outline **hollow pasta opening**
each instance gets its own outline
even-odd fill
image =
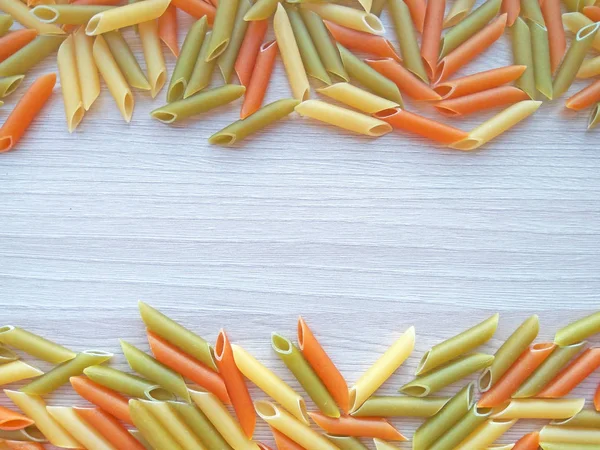
[[[395,115],[399,112],[400,108],[396,107],[397,108],[390,108],[382,110],[378,112],[374,115],[376,118],[383,119],[389,118]]]
[[[597,104],[590,115],[590,116],[588,124],[588,129],[592,128],[597,125],[597,124],[600,120],[600,108]]]
[[[492,381],[492,374],[490,369],[486,368],[479,378],[478,380],[479,386],[479,391],[484,392],[488,391],[491,387]]]
[[[554,348],[555,344],[551,343],[537,343],[532,345],[532,351],[544,351],[549,349]]]
[[[159,386],[152,386],[144,391],[145,396],[150,400],[157,401],[168,401],[174,399],[174,395],[165,389]]]
[[[41,432],[36,425],[32,425],[25,427],[22,431],[23,435],[28,439],[34,442],[46,442],[47,440],[46,438]]]
[[[409,386],[401,389],[403,393],[415,397],[424,397],[428,395],[430,391],[430,388],[426,386],[422,385],[415,385],[413,386]]]
[[[356,411],[360,405],[356,405],[357,397],[356,389],[357,388],[353,387],[349,390],[349,400],[350,410],[352,411]]]
[[[473,410],[474,414],[477,416],[482,416],[484,417],[489,416],[492,412],[492,408],[484,407],[478,407],[476,406]]]
[[[453,86],[446,84],[441,84],[432,88],[437,93],[444,99],[450,96],[455,90],[455,86]]]
[[[164,70],[158,74],[153,84],[152,92],[151,92],[153,99],[157,95],[164,85],[166,81],[166,74]]]
[[[3,92],[0,92],[0,97],[4,97],[9,95],[11,94],[18,88],[22,81],[24,77],[23,76],[19,76],[9,84],[8,84]]]
[[[582,28],[578,31],[578,32],[575,39],[579,41],[585,39],[597,31],[600,27],[600,23],[594,23]]]
[[[53,23],[58,19],[59,15],[58,11],[52,7],[47,5],[37,5],[31,12],[43,22],[46,23]]]
[[[101,21],[101,17],[95,16],[91,18],[86,26],[85,31],[87,35],[95,35],[97,31],[99,25]]]
[[[13,146],[13,138],[10,136],[6,137],[1,137],[0,140],[0,152],[4,152],[10,150]]]
[[[80,105],[74,113],[69,122],[69,132],[72,133],[78,126],[82,120],[84,116],[85,111],[83,107],[83,106]]]
[[[417,367],[417,372],[416,370],[417,375],[420,374],[423,369],[423,368],[428,360],[430,355],[430,351],[427,351],[423,356],[420,361]]]
[[[0,327],[0,334],[6,333],[14,330],[15,328],[15,327],[11,325],[8,325]]]
[[[276,41],[274,40],[269,42],[263,43],[260,47],[260,51],[262,52],[266,51],[271,47],[276,44]]]
[[[224,355],[226,339],[227,339],[225,332],[222,329],[218,336],[216,341],[214,350],[216,359],[220,361],[223,357]]]
[[[0,360],[12,360],[16,358],[16,356],[13,351],[1,345],[0,346]]]
[[[32,421],[20,419],[21,418],[10,418],[0,422],[0,424],[3,430],[12,431],[19,430],[29,425]]]
[[[181,99],[183,96],[187,83],[185,79],[179,79],[170,87],[168,94],[169,102],[172,102]]]
[[[275,406],[271,402],[265,401],[256,401],[255,404],[255,409],[257,413],[262,419],[270,418],[274,418],[279,416],[279,412]]]
[[[471,138],[466,138],[458,142],[452,144],[451,147],[460,150],[468,151],[473,150],[477,148],[481,145],[481,141],[479,139]]]
[[[455,117],[460,115],[458,112],[451,108],[446,106],[440,105],[434,105],[439,112],[445,115]]]
[[[376,125],[370,128],[369,131],[369,135],[378,137],[390,132],[391,132],[392,128],[389,124],[385,123],[387,124],[382,124]]]
[[[123,107],[126,117],[128,123],[131,119],[133,113],[134,103],[133,97],[131,93],[127,92],[124,97],[123,102]]]
[[[210,143],[218,145],[231,145],[236,142],[236,137],[234,134],[222,133],[217,135],[210,138]]]
[[[226,39],[218,45],[211,53],[207,58],[207,61],[210,61],[216,58],[225,50],[229,43],[229,39]]]
[[[304,349],[304,340],[305,324],[302,318],[300,318],[298,322],[297,328],[298,340],[298,344],[300,349]]]
[[[283,354],[290,354],[292,350],[292,345],[290,341],[286,338],[276,333],[272,333],[272,337],[271,339],[274,350]]]
[[[86,350],[82,352],[82,353],[93,356],[107,357],[111,357],[114,355],[111,353],[100,350]]]
[[[155,119],[168,124],[172,123],[176,120],[177,116],[176,114],[164,111],[156,111],[151,114]]]
[[[383,34],[385,31],[385,29],[381,21],[378,17],[373,14],[366,14],[363,18],[364,23],[374,32],[379,34]]]

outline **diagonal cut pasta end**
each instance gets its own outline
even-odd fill
[[[276,418],[280,416],[280,412],[278,408],[274,403],[267,401],[254,401],[254,407],[256,412],[263,420],[267,421]]]
[[[371,127],[367,130],[367,135],[375,137],[379,137],[391,132],[393,130],[392,129],[391,125],[385,122],[382,122],[382,123],[375,125]]]
[[[598,125],[599,122],[600,124],[600,104],[599,102],[592,110],[589,117],[587,129],[591,129]]]
[[[59,12],[51,5],[39,5],[35,7],[29,12],[35,16],[43,23],[53,23],[57,20],[59,16]]]
[[[99,13],[92,17],[88,22],[85,28],[85,31],[88,36],[94,36],[99,33],[99,27],[102,20],[103,14],[104,13]]]
[[[80,102],[75,110],[72,115],[68,119],[68,129],[69,133],[73,133],[73,132],[78,126],[82,120],[84,116],[85,112],[82,102]]]
[[[166,82],[167,77],[166,73],[166,69],[159,71],[154,80],[151,80],[151,94],[152,98],[155,98],[161,90]]]
[[[383,24],[379,18],[375,15],[370,13],[366,13],[362,18],[363,23],[370,33],[377,35],[385,35],[385,28]]]
[[[457,142],[450,144],[449,147],[457,150],[468,151],[472,151],[477,149],[485,143],[482,139],[468,137]]]
[[[234,133],[229,133],[219,132],[210,137],[208,140],[209,143],[214,145],[229,146],[233,145],[236,142],[237,138]]]
[[[11,136],[0,136],[0,153],[9,151],[13,148],[14,142],[13,137]]]

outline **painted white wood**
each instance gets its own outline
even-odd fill
[[[98,348],[118,352],[118,337],[147,349],[135,301],[148,301],[212,341],[223,326],[232,337],[298,388],[268,347],[271,330],[294,336],[296,317],[302,313],[351,384],[401,332],[414,323],[417,329],[417,351],[381,391],[390,394],[412,377],[420,355],[432,345],[499,311],[503,314],[498,333],[486,350],[493,351],[528,314],[539,312],[543,328],[539,339],[550,339],[558,326],[600,307],[600,162],[597,131],[585,132],[587,113],[565,113],[562,99],[544,104],[536,115],[481,150],[471,154],[444,150],[418,138],[394,133],[375,141],[293,116],[231,150],[207,145],[207,137],[236,118],[240,102],[170,128],[151,120],[147,112],[163,104],[165,89],[154,102],[146,93],[135,92],[136,107],[132,124],[124,124],[106,89],[74,135],[68,135],[58,86],[54,97],[15,151],[0,156],[0,321],[20,325],[77,349]],[[462,74],[510,63],[508,35]],[[268,100],[290,96],[280,60]],[[67,388],[48,398],[51,404],[81,403]],[[503,441],[507,443],[541,424],[528,422],[515,426]],[[448,122],[468,129],[493,113]],[[419,421],[403,419],[393,422],[410,437]],[[576,392],[590,397],[600,378],[593,376]],[[23,91],[22,87],[0,111],[2,121]],[[32,73],[42,74],[56,68],[51,58]],[[407,101],[408,109],[434,115],[430,108]],[[256,436],[269,442],[266,427],[260,424]],[[127,37],[141,55],[135,34],[128,32]],[[181,15],[184,30],[191,20]],[[116,366],[125,367],[120,354]],[[175,61],[167,55],[170,70]]]

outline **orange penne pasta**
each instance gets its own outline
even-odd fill
[[[521,5],[520,0],[502,0],[501,12],[504,14],[507,14],[507,26],[512,26],[516,20],[520,13]]]
[[[177,10],[171,3],[165,11],[162,16],[159,17],[158,22],[158,33],[160,38],[174,55],[177,58],[179,54],[179,50],[177,37],[178,33]]]
[[[347,28],[330,21],[324,20],[326,26],[335,41],[348,49],[366,53],[372,55],[383,57],[389,57],[400,61],[400,57],[396,52],[391,42],[383,37]]]
[[[590,375],[600,366],[600,348],[592,348],[586,350],[565,368],[557,374],[555,378],[548,383],[537,396],[543,398],[559,398],[565,396]]]
[[[583,14],[588,17],[588,18],[594,22],[599,22],[600,20],[600,7],[598,6],[585,6],[583,9]]]
[[[474,59],[498,40],[503,33],[507,22],[507,14],[505,13],[497,18],[458,47],[440,61],[437,70],[437,78],[436,83],[444,81],[462,67]]]
[[[392,125],[392,127],[417,134],[437,142],[448,145],[466,138],[468,133],[456,128],[435,121],[427,118],[398,108],[388,109],[375,114],[376,117]]]
[[[151,351],[157,360],[166,366],[177,372],[218,397],[220,401],[226,404],[231,403],[223,377],[202,363],[152,332],[148,330],[147,335]]]
[[[30,87],[21,99],[0,129],[0,153],[10,151],[19,141],[33,120],[38,114],[50,97],[53,89],[56,83],[56,74],[52,73],[39,77]]]
[[[332,418],[316,412],[308,412],[313,421],[328,434],[343,436],[364,437],[378,438],[380,439],[398,441],[406,441],[407,439],[386,420],[382,418],[357,418],[345,415],[338,418]]]
[[[444,100],[434,105],[440,112],[450,116],[456,116],[467,115],[476,112],[501,106],[513,104],[530,98],[524,91],[513,86],[503,86],[452,99]]]
[[[275,443],[278,450],[304,450],[304,448],[274,428],[270,427],[271,432],[272,432]]]
[[[98,408],[85,408],[75,407],[74,410],[81,418],[95,429],[118,450],[144,450],[144,447],[129,433],[127,429],[122,426],[115,418]]]
[[[392,81],[397,85],[401,92],[417,100],[426,101],[433,101],[442,99],[439,94],[403,66],[396,61],[390,58],[381,58],[377,59],[366,59],[365,62],[374,69],[381,74]]]
[[[521,354],[516,362],[510,368],[490,390],[484,393],[477,404],[480,407],[495,407],[500,405],[510,399],[512,395],[520,386],[545,360],[552,352],[556,348],[556,344],[546,343],[532,345]]]
[[[245,96],[240,115],[242,120],[257,111],[261,106],[269,84],[274,65],[278,47],[276,41],[271,41],[261,45],[252,76],[245,92]]]
[[[7,34],[0,38],[0,63],[29,43],[35,39],[38,34],[36,30],[30,29],[22,29]]]
[[[4,407],[0,406],[0,430],[5,430],[10,431],[15,430],[19,430],[31,425],[35,422],[28,417]]]
[[[428,74],[429,79],[433,80],[435,77],[440,49],[441,36],[443,27],[445,8],[445,0],[428,0],[426,8],[426,12],[423,30],[421,48],[421,55]]]
[[[425,0],[406,0],[405,2],[410,12],[411,17],[417,31],[421,33],[423,32],[426,12],[426,8],[427,8]]]
[[[129,409],[128,400],[118,393],[110,389],[100,385],[83,376],[75,376],[70,378],[70,382],[74,390],[83,398],[110,414],[128,424],[133,425],[133,422],[130,416]]]
[[[303,355],[327,389],[340,408],[347,413],[350,407],[348,387],[344,378],[328,355],[322,347],[302,317],[300,317],[297,324],[298,340],[299,347]]]
[[[566,40],[564,28],[562,21],[561,7],[560,0],[546,0],[541,3],[541,9],[547,30],[548,34],[548,40],[550,53],[551,67],[553,73],[559,66],[566,52]]]
[[[477,73],[438,84],[432,88],[444,99],[455,98],[494,88],[513,81],[519,78],[528,67],[524,65],[512,65]]]
[[[258,55],[268,27],[268,20],[257,20],[255,21],[250,21],[235,63],[235,70],[241,84],[246,87],[249,85],[256,62]]]
[[[44,446],[42,444],[35,442],[19,441],[9,440],[0,441],[0,447],[5,448],[9,450],[44,450]]]
[[[566,102],[566,106],[567,108],[579,111],[600,102],[600,80],[594,82],[582,90],[578,92],[569,98]]]
[[[212,25],[215,17],[216,11],[215,7],[210,4],[205,2],[201,0],[172,0],[170,4],[192,16],[198,19],[203,18],[201,17],[206,16],[209,24]]]
[[[231,345],[224,330],[220,330],[215,346],[215,361],[221,375],[225,383],[232,405],[242,429],[248,438],[252,438],[256,423],[256,416],[255,409],[243,376],[236,366]]]
[[[512,450],[538,450],[539,446],[540,438],[538,432],[534,432],[524,435],[520,440],[516,442]],[[544,0],[547,1],[549,0]]]

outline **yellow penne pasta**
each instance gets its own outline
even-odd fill
[[[59,72],[61,88],[62,91],[68,130],[70,134],[75,130],[83,118],[85,109],[84,109],[81,97],[81,90],[79,84],[79,78],[77,68],[75,52],[74,39],[71,34],[61,45],[58,51],[57,58],[57,63]]]
[[[273,428],[286,436],[304,448],[308,449],[331,450],[339,450],[339,448],[320,434],[311,429],[309,426],[297,420],[292,416],[286,412],[280,409],[273,403],[266,401],[256,401],[255,406],[258,415]]]
[[[410,355],[414,349],[415,341],[415,331],[414,327],[410,327],[403,335],[398,338],[386,352],[366,371],[349,391],[351,411],[354,412],[397,370]]]
[[[397,103],[392,101],[378,96],[346,82],[340,82],[318,89],[317,92],[332,98],[353,108],[369,114],[374,114],[383,110],[401,106]]]
[[[580,412],[583,408],[585,403],[585,399],[573,398],[575,399],[513,399],[506,405],[494,411],[491,417],[494,419],[503,419],[507,420],[516,419],[551,419],[555,420],[571,418]]]
[[[143,0],[123,6],[111,9],[97,14],[91,18],[86,27],[86,34],[90,35],[99,35],[107,32],[153,20],[161,16],[170,4],[170,0]]]
[[[398,447],[378,438],[374,438],[373,441],[376,450],[400,450],[399,447]]]
[[[485,122],[470,132],[468,137],[450,145],[451,148],[467,151],[475,150],[511,128],[534,113],[541,105],[542,101],[525,100],[510,106],[500,113]]]
[[[307,76],[288,16],[283,6],[279,3],[274,16],[273,27],[277,43],[284,65],[294,98],[303,101],[309,98],[310,92],[310,88]]]
[[[600,55],[590,59],[585,60],[582,64],[577,74],[577,78],[588,78],[600,75]]]
[[[16,360],[5,364],[0,364],[0,386],[27,379],[43,375],[42,371],[20,360]]]
[[[562,426],[557,426],[549,425],[543,427],[540,432],[540,441],[547,443],[581,444],[586,445],[596,445],[600,446],[600,430],[596,429],[577,428],[573,428]]]
[[[150,21],[141,23],[138,26],[140,39],[142,43],[144,56],[146,63],[148,80],[151,86],[151,95],[154,99],[165,83],[167,78],[167,73],[165,61],[162,51],[161,43],[158,31],[158,23],[155,19]]]
[[[87,449],[102,450],[116,450],[114,446],[109,443],[102,435],[80,417],[73,408],[69,407],[51,406],[47,406],[46,408],[50,416],[66,430],[80,443]]]
[[[367,115],[317,100],[307,100],[296,106],[295,111],[302,116],[309,117],[348,130],[365,135],[378,137],[391,132],[392,128],[388,123]]]
[[[199,437],[195,435],[193,431],[188,427],[184,421],[168,403],[163,401],[141,401],[142,405],[150,412],[171,435],[178,444],[185,450],[206,450]]]
[[[594,22],[583,14],[579,12],[570,12],[562,15],[563,25],[571,32],[576,34],[580,29],[590,25],[594,23]],[[596,50],[600,50],[600,32],[595,37],[592,45]]]
[[[227,409],[219,400],[216,396],[211,393],[199,391],[190,390],[190,394],[191,398],[206,416],[221,435],[234,450],[260,450],[258,445],[248,439],[240,425],[229,413]]]
[[[87,36],[83,27],[79,27],[73,35],[74,39],[75,52],[75,56],[77,67],[79,86],[81,90],[81,95],[83,106],[87,112],[100,94],[100,83],[98,71],[93,56],[93,48],[94,38]]]
[[[18,0],[0,0],[0,10],[8,14],[13,17],[13,19],[21,24],[25,27],[37,30],[41,34],[65,34],[65,32],[59,27],[57,25],[44,23],[39,20],[35,15],[31,14],[27,5]]]
[[[384,35],[385,29],[380,19],[374,14],[349,7],[332,3],[314,3],[306,2],[301,4],[303,8],[311,10],[315,12],[324,19],[329,20],[345,27],[360,31],[378,35]]]
[[[464,440],[454,449],[457,450],[465,450],[482,449],[491,445],[512,427],[517,421],[517,419],[508,420],[502,419],[489,419],[477,428]]]
[[[95,62],[125,121],[129,123],[132,116],[134,105],[134,100],[130,89],[113,56],[110,51],[106,42],[102,36],[97,36],[93,46],[93,54]]]
[[[304,399],[298,394],[287,384],[250,354],[239,346],[234,344],[232,347],[236,365],[243,375],[277,402],[281,405],[297,419],[309,424],[309,420]]]
[[[48,412],[46,408],[46,404],[40,396],[27,394],[22,392],[8,390],[4,390],[5,393],[16,406],[26,415],[33,420],[38,428],[51,444],[63,448],[82,448],[82,445],[61,426]]]

